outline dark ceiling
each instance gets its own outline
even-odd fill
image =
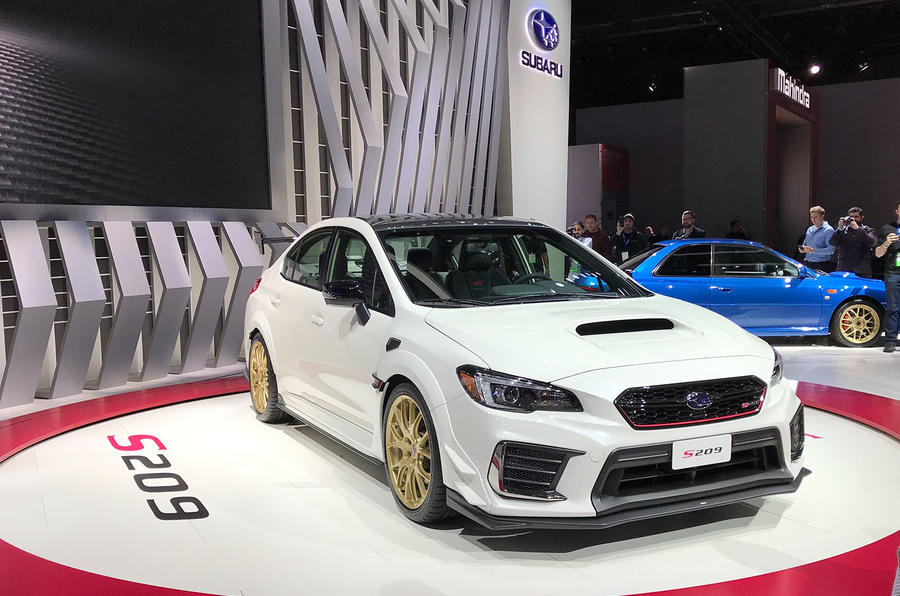
[[[678,98],[682,96],[683,85],[682,68],[689,66],[761,58],[767,58],[810,85],[829,84],[900,76],[900,0],[612,0],[573,0],[573,22],[571,108]],[[821,73],[811,75],[808,68],[814,62],[821,64]]]

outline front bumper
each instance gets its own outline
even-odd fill
[[[555,383],[577,393],[586,411],[515,413],[486,408],[461,394],[433,412],[441,442],[444,482],[455,494],[456,508],[477,521],[497,519],[506,528],[510,522],[526,528],[534,520],[559,519],[561,523],[598,527],[739,501],[744,499],[796,490],[803,467],[803,456],[791,461],[791,420],[801,403],[786,382],[769,387],[762,410],[751,416],[705,424],[645,430],[631,428],[609,398],[630,387],[690,379],[696,372],[648,366],[618,368],[611,382],[606,374],[597,372]],[[612,463],[622,454],[664,467],[671,458],[672,442],[730,433],[738,445],[738,437],[765,434],[758,446],[764,449],[765,464],[743,473],[728,471],[723,475],[707,474],[702,481],[673,484],[662,488],[658,483],[645,490],[633,475],[622,474],[628,482],[606,484]],[[490,479],[493,453],[500,442],[560,449],[571,454],[552,489],[564,498],[553,500],[525,499],[502,493]],[[770,361],[753,371],[753,359],[731,359],[717,363],[721,376],[741,376],[749,371],[759,377],[769,373]],[[647,450],[656,452],[655,457],[647,457]]]
[[[646,506],[640,508],[612,513],[598,514],[593,517],[521,517],[492,515],[470,504],[459,493],[447,489],[447,502],[451,508],[468,518],[491,530],[573,529],[604,529],[625,523],[707,509],[740,502],[758,497],[795,492],[809,471],[804,468],[797,477],[786,483],[749,486],[736,490],[703,496],[693,496],[688,499],[672,502]]]

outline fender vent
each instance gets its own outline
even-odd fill
[[[647,331],[660,330],[669,330],[674,328],[674,324],[671,320],[659,318],[654,318],[650,319],[636,319],[588,323],[582,324],[576,327],[576,332],[581,336]]]

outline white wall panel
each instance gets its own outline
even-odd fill
[[[501,153],[497,196],[501,213],[530,218],[561,228],[565,226],[569,99],[571,20],[571,0],[510,0],[505,55],[508,71],[503,130],[501,134]],[[537,8],[551,12],[559,27],[559,45],[552,51],[543,50],[533,38],[529,17]],[[522,50],[540,57],[542,61],[551,60],[562,67],[562,78],[522,65]]]

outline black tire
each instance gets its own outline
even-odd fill
[[[396,502],[406,516],[410,520],[421,524],[435,522],[452,515],[452,510],[448,507],[446,499],[446,488],[443,483],[439,448],[433,422],[425,402],[417,388],[409,383],[403,383],[394,388],[389,396],[385,406],[382,421],[383,439],[382,444],[385,466],[385,471],[391,492]],[[396,487],[391,473],[387,450],[388,424],[389,414],[394,403],[403,396],[409,396],[414,400],[422,416],[428,435],[428,445],[431,454],[430,465],[430,480],[428,484],[426,496],[423,502],[415,508],[411,508],[404,504]]]
[[[840,305],[833,314],[830,325],[830,334],[832,341],[838,345],[849,347],[869,347],[875,344],[881,336],[883,324],[883,309],[871,301],[861,298],[854,298]],[[874,330],[863,332],[858,330],[854,333],[854,325],[870,325]],[[847,328],[842,322],[846,316],[851,318],[854,324]]]
[[[272,424],[284,422],[291,418],[278,405],[278,398],[277,381],[272,366],[267,346],[259,333],[256,333],[251,340],[250,351],[247,357],[251,390],[251,404],[257,414],[257,419],[265,423]],[[264,407],[260,407],[253,395],[254,372],[252,359],[255,350],[261,350],[265,358],[267,389]]]

